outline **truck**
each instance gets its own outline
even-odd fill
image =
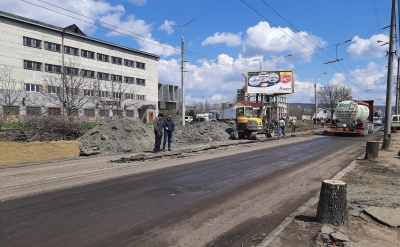
[[[210,120],[221,121],[235,121],[236,119],[236,109],[234,108],[226,108],[228,109],[210,110]]]
[[[256,113],[252,106],[237,106],[233,108],[217,110],[212,110],[210,111],[216,119],[214,120],[229,122],[236,124],[236,131],[232,133],[232,139],[240,139],[244,138],[253,139],[258,139],[266,137],[274,137],[274,127],[269,125],[265,118],[267,106],[265,104],[261,104],[260,108]]]
[[[374,115],[373,106],[373,100],[364,100],[360,101],[350,100],[346,100],[338,103],[335,111],[336,119],[331,123],[330,130],[334,135],[345,134],[353,134],[366,136],[369,133],[373,132],[373,119]]]
[[[202,118],[205,120],[203,121],[210,121],[210,113],[198,113],[200,114],[196,114],[196,120],[198,120]]]

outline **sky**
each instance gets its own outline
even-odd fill
[[[344,0],[326,1],[304,0],[0,0],[0,10],[38,20],[61,27],[76,24],[89,36],[160,56],[158,83],[181,86],[181,40],[184,36],[185,86],[185,101],[188,106],[197,102],[220,103],[235,102],[236,90],[245,86],[245,77],[248,71],[292,70],[294,74],[294,93],[288,96],[288,103],[313,103],[315,83],[318,88],[331,85],[340,85],[352,88],[353,99],[374,100],[376,105],[385,105],[388,70],[388,57],[390,29],[391,0]],[[393,62],[393,75],[397,75],[397,63]],[[395,93],[394,85],[390,92]],[[393,78],[393,85],[397,84]]]

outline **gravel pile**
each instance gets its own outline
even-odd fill
[[[106,119],[97,126],[90,130],[78,139],[83,144],[80,148],[80,155],[84,156],[93,155],[105,155],[123,153],[142,151],[152,151],[154,144],[154,137],[152,125],[145,124],[141,121],[117,117]],[[176,127],[173,136],[173,147],[194,145],[199,144],[213,143],[213,142],[229,140],[231,131],[234,131],[234,126],[226,123],[218,122],[201,122],[193,124],[188,124],[183,126],[176,122]]]

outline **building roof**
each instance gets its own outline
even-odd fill
[[[243,101],[237,101],[246,106],[251,106],[255,109],[259,109],[260,108],[262,103],[257,102]]]
[[[89,37],[81,31],[77,25],[73,24],[68,26],[64,28],[56,26],[46,23],[31,19],[10,13],[2,11],[0,11],[0,17],[4,17],[5,18],[10,19],[21,22],[26,23],[55,31],[57,31],[61,33],[65,33],[73,36],[77,36],[83,39],[85,39],[112,46],[116,47],[133,52],[152,57],[158,60],[160,59],[160,57],[154,54],[149,53],[142,51],[119,45],[105,41]]]

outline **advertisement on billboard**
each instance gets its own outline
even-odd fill
[[[293,71],[252,71],[248,72],[247,93],[252,94],[289,94],[294,93],[294,82]]]

